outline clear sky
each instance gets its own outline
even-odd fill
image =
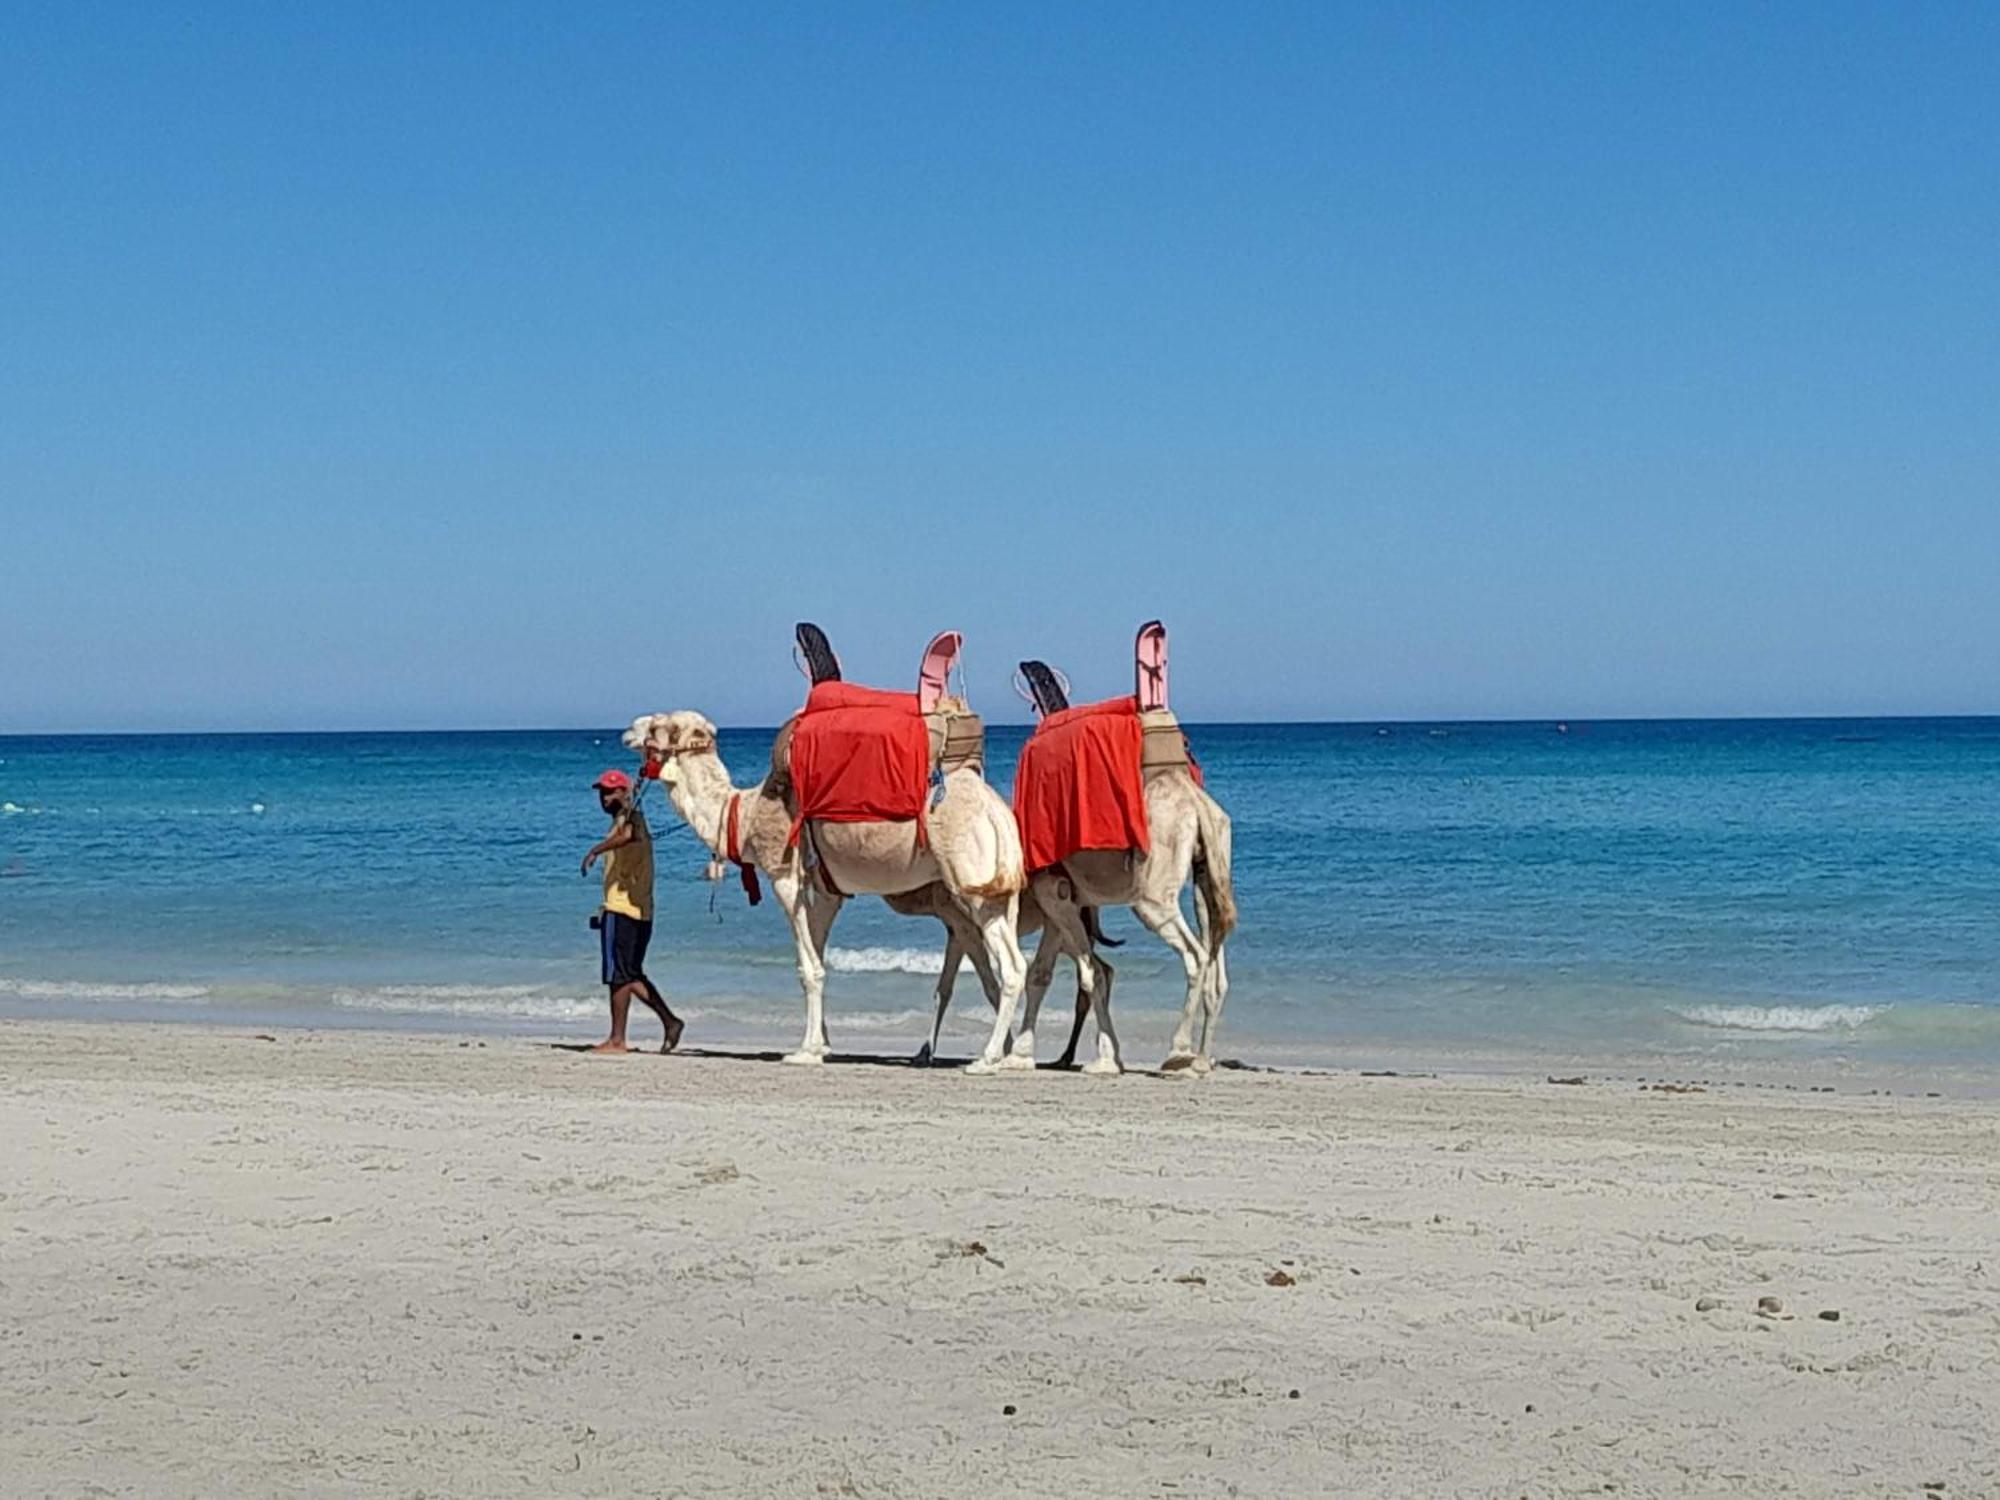
[[[978,706],[1014,718],[1009,664],[1044,654],[1091,696],[1123,688],[1133,627],[1160,614],[1174,630],[1177,706],[1196,719],[2000,711],[2000,8],[1963,4],[1421,6],[951,3],[110,5],[11,4],[0,62],[0,730],[595,725],[670,706],[766,724],[797,702],[790,624],[821,619],[858,679],[900,685],[932,630],[964,628]]]

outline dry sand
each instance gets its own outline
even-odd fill
[[[2000,1106],[1985,1102],[1730,1091],[1668,1095],[1617,1085],[1222,1074],[1201,1083],[1049,1075],[984,1080],[869,1065],[806,1071],[729,1058],[595,1060],[520,1041],[13,1023],[0,1028],[0,1482],[11,1495],[769,1495],[773,1496],[1982,1495],[2000,1491]]]

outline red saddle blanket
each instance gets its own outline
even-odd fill
[[[1151,851],[1142,773],[1143,738],[1135,697],[1126,697],[1066,709],[1044,718],[1022,749],[1015,778],[1014,803],[1029,871],[1046,869],[1085,849]]]
[[[838,822],[919,820],[925,810],[930,764],[929,735],[915,694],[881,691],[835,681],[815,685],[796,720],[790,751],[790,768],[801,819]]]

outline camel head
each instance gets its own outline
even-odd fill
[[[712,753],[716,750],[716,729],[712,722],[698,712],[683,710],[637,717],[622,737],[625,747],[641,754],[648,763],[660,766],[659,779],[663,785],[672,786],[679,778],[678,757],[691,754]]]

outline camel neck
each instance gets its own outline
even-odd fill
[[[736,792],[726,767],[716,753],[709,752],[680,758],[677,777],[670,789],[670,799],[676,810],[712,853],[723,854],[724,826],[729,799]]]

